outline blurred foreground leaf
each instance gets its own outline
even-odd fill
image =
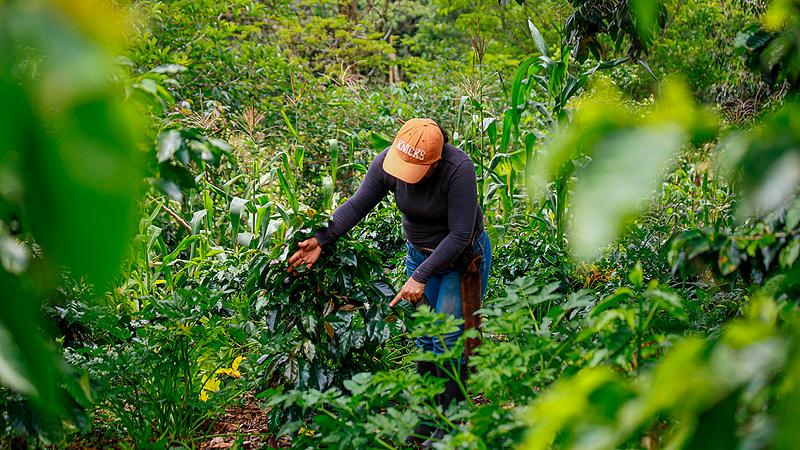
[[[572,221],[569,235],[574,256],[584,259],[592,258],[615,238],[617,234],[641,209],[647,199],[654,194],[679,149],[686,143],[706,140],[716,135],[717,123],[714,116],[696,107],[682,84],[672,82],[664,85],[659,99],[655,105],[642,113],[628,107],[616,90],[607,83],[597,83],[593,93],[579,102],[572,122],[560,124],[553,137],[527,169],[531,194],[536,198],[546,195],[553,184],[560,184],[574,178],[574,198],[571,204]]]
[[[85,276],[100,287],[107,287],[117,273],[137,221],[137,202],[141,177],[139,166],[140,125],[134,108],[124,102],[122,88],[112,83],[113,60],[107,49],[122,40],[122,14],[112,10],[109,2],[86,0],[78,3],[61,1],[5,2],[0,6],[0,135],[4,137],[0,150],[4,177],[0,184],[0,222],[15,219],[20,221],[24,238],[41,246],[42,252],[28,271],[13,275],[0,269],[0,355],[4,368],[0,373],[0,381],[31,398],[42,412],[57,413],[61,408],[59,391],[60,377],[57,360],[41,332],[39,317],[40,299],[55,287],[55,272],[66,267],[76,276]]]
[[[787,402],[796,399],[799,372],[795,371],[791,356],[796,351],[789,343],[797,340],[797,327],[781,328],[776,313],[779,305],[769,298],[761,297],[749,307],[747,317],[729,324],[718,339],[708,342],[695,337],[686,338],[672,348],[649,374],[632,382],[624,379],[608,368],[584,368],[571,377],[559,380],[532,404],[527,417],[530,427],[526,442],[519,448],[530,449],[563,448],[568,449],[612,449],[624,447],[636,433],[653,425],[666,428],[664,448],[698,448],[711,449],[736,448],[741,445],[738,429],[749,426],[734,414],[741,403],[763,394],[776,379],[791,396],[786,397],[778,416],[782,448],[796,448],[797,436],[789,425],[794,417],[784,414],[797,409]],[[797,320],[797,308],[792,306],[787,316]]]
[[[728,139],[723,146],[725,152],[724,160],[728,170],[739,186],[743,201],[740,206],[740,216],[764,215],[776,209],[795,194],[800,183],[800,104],[793,101],[787,103],[780,111],[766,118],[762,126],[752,131],[735,134]]]

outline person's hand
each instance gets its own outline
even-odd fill
[[[305,265],[310,269],[319,258],[321,254],[322,248],[317,239],[312,237],[312,238],[306,240],[298,243],[299,248],[288,260],[289,265],[288,272],[295,272],[295,269],[301,265]]]
[[[412,278],[409,278],[398,293],[390,303],[390,307],[394,307],[397,303],[403,299],[405,299],[413,303],[415,303],[421,299],[424,293],[425,284],[418,282]]]

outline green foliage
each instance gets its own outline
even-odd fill
[[[337,388],[321,391],[314,388],[306,390],[292,390],[285,394],[273,396],[268,404],[286,409],[300,410],[301,417],[315,413],[312,420],[295,420],[286,424],[281,431],[293,435],[293,446],[300,448],[318,448],[321,444],[341,449],[357,447],[386,447],[394,443],[401,445],[408,437],[427,438],[416,434],[415,429],[420,423],[425,422],[448,430],[457,429],[459,420],[466,416],[454,405],[445,411],[436,403],[436,395],[442,391],[442,380],[431,376],[424,377],[410,371],[394,369],[373,374],[362,372],[343,382],[343,390]],[[464,321],[433,312],[427,305],[422,305],[412,315],[414,320],[412,336],[441,336],[455,329]],[[442,369],[453,368],[450,362],[462,354],[467,338],[474,336],[474,332],[465,332],[453,347],[438,355],[418,350],[412,358],[419,361],[432,361]]]
[[[557,292],[558,283],[540,286],[532,279],[520,279],[507,285],[503,296],[483,309],[484,342],[469,360],[474,372],[466,386],[470,392],[480,393],[480,401],[468,401],[446,411],[438,411],[431,397],[441,388],[429,380],[423,380],[402,370],[357,375],[344,385],[348,391],[295,391],[273,398],[273,404],[295,407],[318,413],[309,421],[295,421],[285,428],[300,448],[310,448],[326,443],[342,448],[354,445],[400,445],[421,419],[452,431],[439,445],[444,448],[510,448],[524,440],[526,425],[523,419],[528,403],[538,397],[541,390],[564,374],[574,372],[586,365],[593,367],[607,361],[624,370],[635,371],[639,364],[650,364],[660,356],[656,343],[670,340],[663,334],[674,332],[676,323],[686,322],[689,317],[688,308],[677,294],[655,282],[645,283],[640,271],[633,271],[630,285],[598,302],[586,290],[563,295]],[[417,322],[412,335],[449,333],[458,322],[432,314],[423,306],[415,316]],[[461,351],[457,344],[455,351],[439,356],[418,352],[413,358],[442,363]],[[375,426],[385,423],[375,435]]]
[[[724,153],[723,162],[729,175],[737,185],[740,198],[740,217],[759,216],[769,213],[792,199],[797,193],[797,185],[800,180],[800,153],[795,145],[800,139],[796,131],[796,124],[800,117],[800,105],[795,101],[789,101],[778,111],[766,117],[759,128],[751,131],[735,133],[722,145]]]
[[[565,24],[565,34],[579,61],[583,62],[590,53],[598,60],[607,59],[606,54],[624,52],[631,59],[640,63],[649,71],[649,67],[640,56],[648,50],[658,32],[666,25],[668,13],[664,2],[657,0],[639,0],[628,2],[616,2],[572,0],[574,11]]]
[[[56,416],[45,412],[28,398],[16,392],[5,389],[0,389],[0,403],[4,412],[0,420],[0,426],[4,431],[4,435],[15,437],[21,441],[30,436],[38,436],[49,442],[64,442],[69,433],[74,431],[87,432],[90,428],[90,416],[88,412],[94,406],[95,398],[95,392],[92,388],[90,379],[87,373],[79,374],[69,372],[62,375],[57,391],[62,403],[60,415]]]
[[[674,270],[681,270],[684,275],[707,271],[720,279],[726,279],[732,282],[764,283],[771,279],[780,287],[775,293],[790,293],[798,288],[796,280],[798,253],[800,246],[798,239],[798,223],[800,223],[800,199],[795,199],[793,203],[758,220],[734,228],[712,229],[691,229],[676,235],[672,241],[669,258]]]
[[[649,108],[648,112],[635,112],[622,102],[614,90],[607,85],[599,85],[593,95],[584,99],[570,124],[563,124],[555,132],[528,171],[529,194],[537,196],[550,192],[551,183],[560,194],[557,202],[550,202],[551,211],[562,211],[553,218],[559,221],[558,228],[564,227],[565,218],[561,216],[566,207],[567,185],[575,175],[579,180],[573,194],[575,217],[571,232],[572,250],[581,258],[592,258],[614,238],[620,228],[654,192],[660,179],[682,145],[689,139],[701,142],[714,136],[716,125],[714,117],[702,110],[694,108],[686,97],[686,92],[678,85],[672,84],[665,87],[662,102]]]
[[[536,115],[540,115],[540,124],[544,129],[559,121],[566,118],[565,109],[570,99],[580,92],[592,74],[599,70],[612,68],[627,61],[624,57],[599,64],[575,77],[570,71],[571,54],[569,46],[562,45],[558,54],[551,55],[545,42],[539,31],[533,23],[529,21],[530,30],[540,56],[534,56],[522,62],[517,70],[511,89],[510,108],[506,115],[501,146],[504,150],[507,148],[512,128],[517,132],[523,112],[528,108]],[[534,91],[539,101],[527,102],[528,97],[531,97]]]
[[[534,449],[549,447],[611,449],[632,442],[644,432],[648,441],[664,445],[692,448],[732,448],[744,442],[737,431],[744,427],[757,427],[751,433],[768,432],[761,428],[773,413],[770,406],[775,405],[777,393],[771,383],[783,384],[782,369],[796,351],[792,343],[797,317],[796,305],[774,302],[768,298],[753,303],[747,317],[729,325],[718,339],[707,342],[694,338],[687,339],[674,347],[653,369],[650,375],[634,383],[622,379],[606,368],[585,369],[558,383],[547,393],[534,402],[527,417],[531,428],[522,447]],[[747,424],[736,411],[750,411],[760,419]],[[647,431],[665,427],[658,437],[652,437]],[[786,445],[789,440],[777,440],[776,445]],[[781,423],[789,418],[776,417]]]
[[[324,445],[330,448],[344,449],[351,448],[377,448],[389,446],[389,442],[403,442],[412,434],[421,414],[429,414],[440,387],[430,379],[423,379],[413,372],[401,370],[391,372],[361,373],[344,382],[345,391],[335,388],[322,392],[317,390],[297,391],[273,397],[270,403],[277,406],[300,407],[305,412],[317,412],[310,424],[299,421],[289,423],[280,431],[293,436],[292,444],[294,448],[312,449]]]
[[[188,168],[190,163],[194,163],[203,169],[206,164],[217,166],[220,162],[222,156],[230,153],[230,145],[219,139],[206,137],[199,130],[183,128],[173,128],[161,131],[156,140],[157,160],[159,167],[156,185],[173,200],[179,202],[183,200],[183,191],[196,187],[194,179]]]
[[[782,95],[794,85],[795,3],[777,0],[765,16],[762,1],[521,2],[522,6],[460,0],[219,2],[136,0],[129,19],[97,2],[0,5],[0,87],[3,146],[0,157],[0,374],[0,447],[40,446],[205,447],[218,421],[236,417],[236,402],[261,402],[269,419],[268,440],[301,448],[406,448],[422,423],[446,432],[434,448],[795,448],[799,373],[797,363],[798,238],[796,100]],[[436,404],[443,380],[413,373],[410,365],[424,360],[452,373],[469,332],[442,356],[414,350],[413,337],[453,332],[461,321],[404,303],[392,310],[386,305],[404,276],[400,215],[388,199],[336,245],[329,245],[314,269],[288,274],[285,260],[355,189],[374,155],[389,145],[400,121],[416,116],[433,117],[475,161],[481,205],[495,252],[488,297],[483,303],[482,344],[470,357],[470,379],[458,383],[467,399],[445,410]],[[124,56],[115,59],[125,19],[133,28]],[[769,87],[744,68],[748,62],[776,82]],[[652,80],[674,74],[685,77],[684,85]],[[146,140],[138,135],[138,118],[147,119]],[[723,114],[710,113],[697,102],[712,102]],[[43,298],[50,322],[37,321]],[[145,156],[144,184],[137,163]]]
[[[241,392],[239,366],[235,361],[239,350],[230,346],[230,337],[237,328],[232,309],[224,305],[221,298],[206,289],[177,290],[170,299],[147,301],[141,310],[132,312],[122,323],[95,322],[92,308],[84,311],[86,305],[74,304],[61,310],[62,317],[69,323],[82,325],[96,340],[87,342],[73,343],[73,347],[65,349],[67,361],[84,368],[93,379],[98,402],[118,419],[136,446],[162,448],[171,443],[188,439],[208,428],[210,418]],[[107,310],[98,317],[110,316]],[[255,333],[251,323],[250,332]]]
[[[388,302],[395,294],[390,285],[381,281],[380,264],[383,257],[375,248],[359,241],[341,240],[331,247],[325,249],[326,257],[310,270],[301,267],[298,275],[288,274],[286,261],[293,244],[277,247],[262,260],[263,276],[253,310],[255,316],[266,321],[273,336],[287,336],[286,348],[279,346],[259,359],[264,384],[268,386],[290,386],[301,389],[312,388],[324,390],[361,371],[382,366],[382,362],[373,357],[392,335],[404,331],[404,323],[389,311]],[[285,237],[287,244],[308,238],[307,233],[323,224],[325,216],[312,216],[304,220],[299,216],[288,228]]]
[[[363,73],[376,70],[382,73],[388,70],[390,63],[390,56],[395,51],[389,43],[381,39],[382,35],[369,33],[366,24],[354,24],[344,14],[331,17],[310,17],[302,24],[294,17],[286,17],[277,35],[279,44],[293,55],[293,62],[303,66],[309,66],[313,71],[333,76],[348,76],[350,72]]]
[[[764,81],[773,87],[785,81],[791,91],[796,92],[800,84],[800,60],[796,57],[797,50],[800,46],[800,30],[797,25],[791,21],[800,11],[796,2],[780,0],[774,2],[764,16],[763,22],[767,29],[757,25],[749,25],[737,35],[734,43],[738,52],[746,54],[748,67],[755,72],[759,73]]]
[[[493,276],[489,283],[495,283],[501,292],[506,285],[521,277],[535,277],[539,283],[559,282],[565,285],[571,284],[571,276],[574,270],[574,264],[570,262],[564,247],[557,242],[549,231],[546,223],[536,221],[525,227],[516,228],[493,243],[493,259],[492,270]]]

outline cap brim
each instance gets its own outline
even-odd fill
[[[426,165],[412,164],[405,161],[400,157],[395,149],[391,148],[387,153],[383,163],[383,168],[386,173],[407,183],[412,184],[419,182],[424,177],[430,166]]]

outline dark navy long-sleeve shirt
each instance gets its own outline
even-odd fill
[[[453,261],[482,229],[482,213],[479,208],[475,167],[467,154],[452,145],[445,144],[440,163],[431,176],[414,184],[408,184],[386,173],[382,167],[388,148],[380,153],[373,161],[355,195],[337,209],[328,227],[317,232],[315,236],[322,246],[334,241],[349,231],[361,220],[390,192],[394,192],[397,205],[402,214],[402,225],[407,240],[417,247],[435,250],[416,270],[411,277],[424,284],[434,275]]]

